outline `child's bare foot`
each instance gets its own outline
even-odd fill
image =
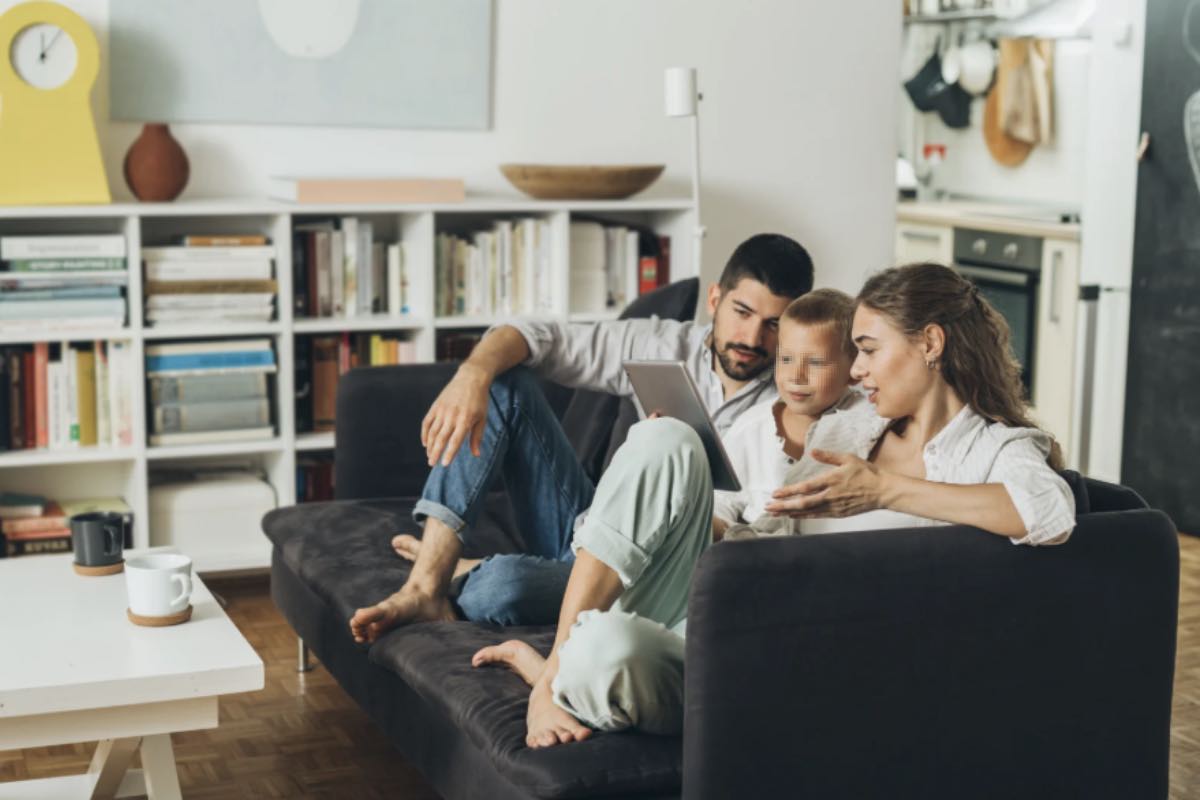
[[[491,664],[500,664],[508,667],[532,687],[540,676],[547,661],[531,645],[519,640],[510,640],[500,644],[483,648],[472,656],[472,667],[479,667]]]
[[[398,625],[426,621],[453,621],[457,619],[449,601],[443,596],[437,597],[420,593],[406,587],[373,606],[357,609],[349,623],[352,635],[357,643],[372,643],[388,630]]]
[[[527,715],[527,730],[526,745],[532,748],[541,748],[574,741],[582,741],[592,736],[592,730],[577,720],[553,702],[552,694],[548,685],[544,683],[537,683],[531,691]]]
[[[420,552],[421,540],[414,536],[407,534],[401,534],[394,536],[391,543],[395,552],[402,558],[409,561],[415,562]],[[481,559],[459,559],[452,576],[456,578],[468,572],[480,563]]]

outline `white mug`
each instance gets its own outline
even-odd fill
[[[191,570],[193,561],[182,554],[160,553],[126,558],[125,571],[130,612],[140,616],[153,617],[165,617],[181,613],[187,608],[192,590]]]

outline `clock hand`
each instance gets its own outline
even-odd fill
[[[39,33],[40,46],[39,61],[44,62],[46,54],[46,48],[44,31]]]
[[[43,47],[40,58],[43,62],[46,56],[49,51],[59,39],[63,32],[60,28],[55,34],[48,44]]]

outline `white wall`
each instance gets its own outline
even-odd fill
[[[654,193],[684,195],[690,190],[688,122],[663,115],[663,68],[673,65],[697,65],[705,98],[702,108],[703,199],[708,235],[703,276],[714,279],[733,246],[752,233],[773,229],[796,237],[809,247],[818,265],[818,283],[855,291],[865,274],[890,262],[894,196],[895,66],[899,57],[900,4],[858,0],[824,4],[772,0],[496,0],[493,129],[481,133],[235,125],[172,125],[191,160],[192,179],[183,197],[263,195],[265,179],[272,174],[363,172],[462,176],[473,193],[509,191],[495,165],[505,161],[576,162],[664,162],[669,168]],[[110,182],[119,200],[130,197],[121,177],[121,161],[140,126],[108,122],[107,70],[103,67],[94,99]],[[106,56],[107,0],[68,0],[97,29]]]

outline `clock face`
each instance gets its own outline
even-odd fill
[[[13,40],[9,56],[13,67],[19,77],[33,87],[45,90],[58,88],[67,82],[76,71],[78,56],[76,44],[67,32],[56,25],[41,23],[25,27]]]

